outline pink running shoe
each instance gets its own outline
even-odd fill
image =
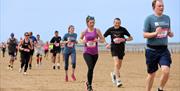
[[[76,78],[74,74],[72,74],[72,77],[73,81],[76,81]]]

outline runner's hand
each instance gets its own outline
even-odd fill
[[[110,43],[109,45],[108,43],[104,46],[108,49],[110,49],[111,45],[110,47]]]
[[[30,52],[30,50],[28,49],[24,49],[25,52]]]

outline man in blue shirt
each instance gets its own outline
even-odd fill
[[[33,44],[32,50],[30,50],[30,56],[29,65],[29,69],[33,68],[32,67],[32,59],[34,52],[34,46],[37,41],[36,37],[32,35],[34,34],[31,32],[29,32],[29,38],[32,40]]]
[[[163,14],[164,9],[164,5],[162,1],[163,0],[153,0],[152,5],[154,12],[155,13],[151,15],[146,18],[144,25],[144,38],[148,39],[147,40],[147,44],[145,56],[146,56],[147,71],[148,73],[146,85],[146,91],[151,91],[151,90],[155,76],[155,74],[158,69],[158,65],[160,65],[162,73],[160,80],[160,84],[158,90],[159,91],[163,91],[163,89],[169,77],[170,68],[171,60],[171,56],[169,51],[167,47],[168,45],[168,37],[173,37],[173,34],[171,30],[170,29],[170,20],[169,16]]]

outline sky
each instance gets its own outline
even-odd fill
[[[75,31],[78,35],[78,39],[81,32],[87,28],[85,20],[88,15],[95,17],[96,22],[95,27],[100,29],[103,34],[109,27],[113,26],[113,18],[119,17],[122,22],[122,26],[126,28],[130,33],[133,37],[135,39],[129,43],[145,43],[146,40],[143,37],[143,26],[145,18],[149,15],[154,13],[151,6],[152,0],[0,0],[0,42],[7,40],[12,32],[14,33],[16,38],[20,39],[24,34],[26,32],[32,31],[34,35],[40,34],[43,41],[49,41],[54,35],[54,31],[58,29],[60,36],[64,36],[65,33],[67,33],[67,29],[69,25],[75,25]],[[171,21],[171,29],[175,35],[173,38],[169,38],[169,42],[180,42],[180,0],[164,0],[165,9],[164,14],[170,15]],[[110,41],[110,36],[105,40]]]

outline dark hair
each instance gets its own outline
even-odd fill
[[[68,34],[69,32],[70,28],[75,27],[73,25],[69,25],[68,30]]]
[[[29,36],[29,34],[30,33],[26,32],[25,31],[24,36]]]
[[[152,8],[155,9],[156,2],[158,1],[162,2],[162,0],[153,0],[152,3]]]
[[[55,33],[58,33],[57,29],[56,31],[55,29]]]
[[[96,19],[92,16],[89,16],[89,14],[86,18],[86,23],[90,22],[88,21],[90,20],[94,20]]]
[[[120,18],[115,18],[114,21],[117,20],[121,22]]]

